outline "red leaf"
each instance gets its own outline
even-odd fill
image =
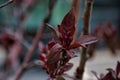
[[[68,49],[71,50],[69,49],[74,49],[79,47],[82,46],[82,45],[76,42],[74,42],[74,43],[70,45]],[[85,47],[84,45],[83,47]]]
[[[46,55],[44,53],[40,53],[39,58],[41,61],[46,62],[47,60]]]
[[[47,64],[51,64],[54,63],[60,59],[60,52],[62,48],[63,47],[59,44],[57,43],[55,44],[54,44],[52,48],[51,48],[47,57]]]
[[[57,44],[54,44],[50,50],[48,55],[47,56],[47,62],[46,63],[47,69],[49,73],[49,74],[53,74],[56,69],[58,65],[57,66],[59,59],[60,61],[61,55],[61,50],[62,46],[60,44],[56,43]]]
[[[48,52],[47,46],[45,45],[41,42],[39,42],[39,47],[40,53],[44,53],[47,54]]]
[[[51,26],[50,24],[46,24],[48,28],[52,31],[56,38],[58,38],[58,31]]]
[[[73,35],[75,31],[75,17],[73,9],[72,10],[67,13],[69,14],[66,14],[61,24],[62,28],[61,26],[59,30],[61,31],[59,32],[63,32],[63,29],[65,31],[69,31],[70,30],[71,35]]]
[[[91,71],[95,76],[97,79],[97,80],[101,80],[100,79],[95,71]]]
[[[112,28],[112,24],[109,22],[108,21],[104,27],[103,26],[104,32],[103,36],[108,37],[106,38],[111,38],[115,36],[116,34],[116,30],[113,26]]]
[[[108,72],[101,80],[117,80],[115,79],[114,78],[111,73],[112,72]]]
[[[120,62],[118,60],[116,70],[116,75],[118,76],[120,73]]]
[[[110,68],[109,68],[106,70],[110,72],[112,77],[116,79],[116,74],[114,70]]]
[[[98,24],[93,31],[92,34],[93,35],[99,38],[100,40],[103,36],[104,30],[102,26],[104,26],[102,24]]]
[[[85,46],[96,42],[99,40],[95,37],[90,35],[85,35],[83,36],[82,36],[75,41],[75,44],[82,45],[80,46],[87,47]]]
[[[95,77],[96,76],[98,80],[120,80],[119,76],[118,76],[120,72],[120,63],[118,61],[117,65],[116,70],[114,70],[110,68],[107,69],[108,73],[105,75],[102,74],[99,79],[99,77],[97,77],[96,72],[93,72],[94,75],[95,73]]]
[[[1,34],[0,37],[0,43],[6,48],[7,48],[12,45],[16,42],[17,42],[17,40],[15,36],[10,34],[4,33],[6,34]]]
[[[60,55],[57,51],[57,53],[53,55],[53,56],[49,55],[46,63],[47,69],[47,71],[50,73],[48,74],[53,74],[56,69],[58,66],[58,62],[60,59]],[[51,56],[51,58],[49,57]]]
[[[100,38],[98,39],[104,41],[113,54],[115,54],[116,53],[115,48],[116,47],[114,47],[117,41],[116,42],[117,39],[116,34],[117,36],[116,32],[117,32],[115,28],[111,26],[113,25],[109,22],[108,22],[104,25],[100,24],[97,26],[96,27],[93,32],[92,35],[97,36],[95,37]],[[94,51],[94,50],[93,49],[93,51]]]
[[[57,43],[54,41],[50,41],[48,44],[48,48],[49,50]]]
[[[71,50],[67,51],[68,56],[71,58],[77,57],[77,55],[76,55],[74,50]]]
[[[72,63],[68,63],[66,64],[60,69],[59,74],[60,75],[65,72],[69,70],[73,67],[73,64]]]
[[[47,64],[52,64],[56,63],[60,60],[61,56],[60,52],[62,51],[60,49],[56,51],[57,52],[51,53],[47,56],[48,61],[47,59]],[[53,54],[54,54],[54,55],[53,56]]]
[[[34,65],[38,65],[42,67],[44,69],[46,69],[45,63],[43,61],[39,60],[35,60],[33,63]],[[32,66],[32,65],[31,64],[31,66]]]
[[[59,37],[62,44],[62,45],[67,46],[69,46],[71,43],[73,39],[75,31],[75,17],[73,9],[69,12],[67,13],[69,14],[66,14],[61,24],[62,25],[58,25]]]

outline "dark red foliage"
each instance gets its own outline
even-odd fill
[[[61,67],[58,73],[60,75],[64,73],[66,71],[70,70],[73,66],[73,64],[71,63],[66,63],[65,65]]]
[[[116,71],[116,75],[118,75],[116,76],[120,75],[120,62],[117,62]],[[119,77],[120,77],[120,76],[119,76]]]
[[[115,54],[115,47],[112,47],[117,43],[115,42],[117,38],[117,32],[115,28],[111,26],[113,25],[109,22],[108,22],[104,25],[100,24],[93,30],[92,35],[97,37],[99,40],[97,43],[101,42],[99,41],[104,41],[105,43],[113,54]],[[88,52],[90,56],[92,56],[95,48],[97,44],[95,42],[94,44],[89,46]]]
[[[61,24],[62,25],[58,25],[59,39],[61,43],[61,46],[62,44],[64,48],[65,46],[67,49],[68,45],[69,47],[73,39],[75,31],[75,16],[73,14],[73,10],[71,10],[64,18]]]
[[[55,30],[54,28],[47,24],[48,27],[50,28],[57,38],[57,40],[52,40],[47,46],[46,57],[46,59],[44,59],[45,57],[42,55],[43,53],[40,54],[40,60],[42,60],[45,64],[46,69],[51,78],[57,78],[57,77],[62,75],[65,72],[71,69],[73,65],[72,63],[68,63],[71,58],[76,57],[74,48],[75,49],[81,46],[86,47],[86,45],[87,45],[97,42],[97,38],[93,36],[87,35],[81,37],[74,41],[73,40],[75,33],[75,17],[73,9],[69,11],[67,15],[66,14],[61,24],[59,25],[58,26],[58,30]]]
[[[108,73],[104,75],[99,78],[96,73],[96,72],[93,71],[93,73],[96,77],[98,80],[120,80],[120,62],[117,62],[117,65],[115,70],[111,69],[112,68],[107,69]]]
[[[98,41],[96,38],[96,37],[89,35],[86,35],[82,36],[75,41],[70,47],[71,48],[76,48],[80,46],[85,47],[87,47],[85,46],[93,43],[94,43]]]
[[[39,59],[44,62],[48,61],[46,60],[47,58],[46,59],[46,54],[42,53],[39,55]]]
[[[48,52],[48,47],[41,42],[39,42],[39,49],[40,53],[44,53],[44,54],[48,53],[47,50]]]
[[[15,36],[10,34],[4,33],[0,35],[0,44],[6,48],[7,49],[15,43],[16,43],[17,40]]]

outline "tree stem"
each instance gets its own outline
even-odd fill
[[[90,32],[90,25],[91,15],[93,4],[93,0],[85,0],[85,6],[83,18],[83,35],[88,35]],[[87,60],[87,48],[82,48],[81,56],[80,60],[81,58],[79,65],[79,66],[76,71],[76,77],[78,80],[82,80],[85,69],[85,65]]]
[[[75,15],[76,23],[78,23],[79,16],[80,10],[80,8],[81,0],[73,0],[72,5],[73,9],[74,7]]]
[[[78,30],[78,26],[77,28],[79,20],[80,9],[81,1],[81,0],[73,0],[72,3],[72,8],[74,8],[75,20],[76,31],[75,34],[77,34]],[[74,36],[73,42],[76,40],[77,36],[78,35]]]

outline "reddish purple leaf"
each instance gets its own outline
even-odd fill
[[[113,69],[109,68],[106,70],[109,71],[111,73],[112,77],[116,79],[117,77],[116,78],[116,73]]]
[[[73,9],[72,10],[67,13],[69,14],[66,14],[61,24],[58,28],[58,29],[61,34],[66,35],[66,33],[69,33],[71,36],[74,35],[75,29],[75,17]]]
[[[58,38],[58,31],[51,26],[50,24],[46,24],[48,28],[52,31],[56,38]]]
[[[84,47],[86,46],[83,46],[77,42],[75,42],[69,46],[68,50],[78,48],[81,46]]]
[[[111,72],[109,72],[100,80],[117,80],[112,76]]]
[[[65,15],[65,16],[61,24],[62,25],[58,25],[59,37],[62,45],[65,46],[65,47],[70,45],[73,39],[75,31],[75,17],[73,9],[69,12],[67,13],[69,14]]]
[[[52,48],[50,50],[48,55],[47,56],[47,63],[46,61],[47,70],[49,73],[49,74],[53,74],[56,69],[58,66],[58,61],[60,60],[61,56],[61,52],[62,46],[60,44],[56,43],[57,44],[54,44]],[[52,76],[54,75],[50,75]]]
[[[7,48],[12,45],[16,43],[17,41],[16,37],[13,35],[5,33],[6,34],[1,34],[0,37],[0,43],[6,48]]]
[[[100,79],[95,71],[91,71],[95,76],[97,79],[97,80],[101,80]]]
[[[61,58],[61,49],[57,50],[56,52],[52,53],[50,53],[47,57],[48,61],[47,59],[47,64],[53,64],[58,62]],[[52,55],[53,54],[55,55]]]
[[[116,68],[116,75],[118,76],[120,73],[120,62],[118,60]]]
[[[102,24],[98,24],[93,31],[92,34],[93,35],[99,38],[100,40],[102,38],[104,30],[102,26]]]
[[[108,38],[114,37],[116,34],[116,29],[111,26],[113,25],[109,22],[107,22],[105,26],[104,28],[103,26],[104,31],[103,35]]]
[[[46,55],[44,53],[40,53],[39,58],[41,61],[46,62],[47,60]]]
[[[95,43],[99,40],[95,37],[90,35],[86,35],[82,36],[75,41],[75,43],[80,45],[84,47],[87,47],[85,46],[93,43]]]
[[[105,75],[100,76],[100,77],[99,79],[96,75],[96,72],[93,72],[97,78],[99,80],[120,80],[120,77],[117,75],[119,75],[120,63],[118,61],[116,68],[116,70],[114,70],[110,68],[107,69],[108,73]],[[118,72],[117,73],[117,71],[118,71]]]
[[[66,64],[60,69],[59,74],[60,75],[69,70],[73,67],[73,64],[72,63],[68,63]]]
[[[56,43],[50,50],[48,55],[47,58],[47,64],[52,64],[56,62],[60,59],[60,57],[61,53],[60,55],[62,47],[60,44]]]
[[[57,43],[54,41],[50,41],[48,44],[48,48],[49,50]]]
[[[116,37],[117,33],[117,31],[113,26],[112,28],[112,24],[109,22],[108,22],[104,25],[100,24],[97,26],[96,27],[93,31],[92,34],[93,35],[95,36],[100,40],[104,41],[105,43],[113,54],[117,53],[116,52],[115,48],[116,46],[117,44],[118,46],[117,39],[117,35]],[[89,53],[92,54],[94,50],[94,48],[91,48],[92,49],[91,52],[89,48]],[[94,44],[94,47],[97,45],[98,44]],[[93,45],[89,45],[92,46],[93,46]]]
[[[68,56],[71,58],[77,57],[77,55],[76,55],[74,50],[71,50],[67,51]]]
[[[44,53],[47,54],[48,53],[48,49],[46,45],[45,45],[41,42],[39,42],[39,47],[40,53]]]
[[[40,60],[36,60],[32,63],[35,65],[41,66],[43,69],[46,69],[45,63],[42,61]],[[31,66],[32,66],[32,65],[31,64]]]
[[[96,72],[94,71],[91,72],[95,75],[95,76],[97,79],[98,80],[116,80],[112,75],[111,71],[110,73],[109,71],[105,76],[103,75],[99,77],[101,78],[98,77]]]

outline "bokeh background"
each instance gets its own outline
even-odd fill
[[[107,21],[111,21],[114,26],[118,29],[119,29],[120,23],[119,24],[120,20],[120,15],[119,17],[120,11],[120,7],[119,2],[120,4],[119,0],[94,0],[94,4],[92,14],[92,18],[91,25],[92,29],[99,23],[105,23]],[[25,28],[26,34],[29,33],[33,33],[34,35],[37,29],[41,24],[43,20],[47,14],[47,11],[49,0],[35,0],[34,3],[34,4],[30,9],[24,10],[22,11],[26,11],[28,13],[28,17],[26,21],[25,22]],[[61,23],[61,21],[66,13],[70,10],[72,2],[72,0],[58,0],[55,6],[53,11],[51,21],[50,19],[50,24],[55,27],[59,24]],[[11,4],[11,5],[5,7],[0,10],[0,23],[1,27],[0,28],[9,27],[7,26],[12,26],[13,28],[17,28],[18,20],[17,21],[15,14],[14,16],[14,11],[15,5]],[[80,6],[80,15],[78,29],[79,27],[79,32],[81,31],[82,25],[82,19],[84,4],[84,0],[83,0]],[[4,2],[8,0],[0,0],[1,5]]]
[[[17,30],[20,23],[19,13],[21,13],[21,11],[26,13],[28,13],[22,16],[27,16],[27,18],[25,18],[24,25],[24,39],[27,46],[31,45],[32,42],[38,29],[42,24],[44,19],[47,15],[48,11],[48,5],[51,0],[33,0],[33,4],[28,8],[26,8],[26,4],[22,4],[22,8],[20,5],[19,7],[19,1],[17,4],[13,3],[5,7],[0,9],[0,33],[1,33],[9,29],[13,31],[14,33]],[[120,35],[120,0],[94,0],[94,3],[92,12],[91,25],[90,23],[91,29],[91,33],[97,25],[101,23],[104,24],[108,21],[110,21],[113,27],[117,30],[117,34],[116,34],[119,39]],[[100,43],[97,49],[102,48],[102,50],[99,50],[94,53],[96,53],[96,57],[89,61],[88,60],[86,71],[86,75],[85,73],[86,78],[83,80],[95,80],[95,78],[90,78],[94,76],[89,72],[94,69],[99,73],[106,72],[104,71],[108,66],[114,68],[116,63],[116,61],[120,60],[120,55],[117,55],[117,57],[114,57],[109,54],[111,52],[105,47],[104,43]],[[71,8],[72,4],[72,0],[57,0],[57,1],[54,8],[52,12],[51,18],[49,24],[50,24],[54,27],[57,27],[58,24],[60,24],[64,16]],[[43,70],[38,67],[36,67],[26,71],[26,72],[21,80],[45,80],[47,75]],[[80,9],[78,25],[77,33],[78,37],[81,33],[83,24],[82,20],[84,7],[84,0],[81,0],[81,4],[79,9]],[[1,72],[3,72],[2,71],[6,56],[7,56],[7,51],[1,47],[0,50],[0,58]],[[46,44],[48,40],[49,40],[51,35],[51,31],[49,30],[45,30],[44,35],[43,33],[42,41]],[[76,58],[73,60],[72,61],[75,65],[74,69],[70,72],[67,73],[70,73],[72,75],[75,68],[78,64],[79,59],[77,58]],[[39,50],[37,48],[33,56],[33,60],[35,60],[37,59],[39,54]],[[22,62],[25,55],[26,49],[22,51],[22,56],[20,56],[20,62]],[[14,72],[11,71],[8,76],[7,80],[12,80],[12,76],[14,75]],[[8,0],[0,0],[0,4],[1,4],[7,1]],[[28,1],[29,3],[29,0],[26,0],[26,2]],[[119,53],[119,50],[116,52]],[[1,76],[2,74],[2,73],[0,73]],[[17,0],[20,1],[22,0]],[[103,54],[106,53],[105,55]]]

